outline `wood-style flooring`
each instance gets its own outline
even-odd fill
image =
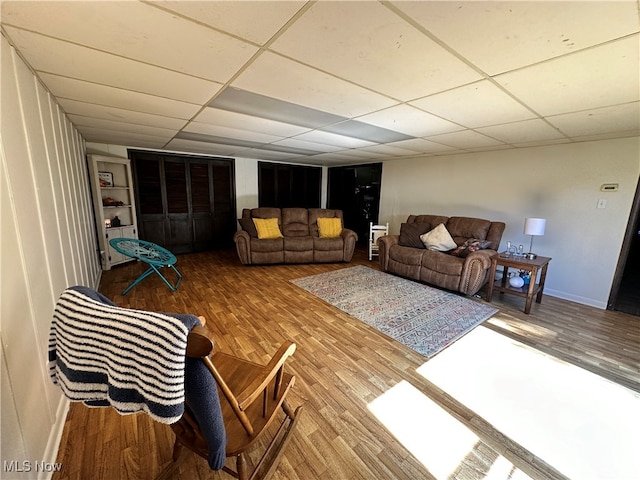
[[[503,457],[513,465],[509,478],[561,479],[563,475],[494,428],[489,423],[415,372],[427,359],[290,283],[291,279],[360,264],[377,268],[377,262],[368,262],[365,249],[358,249],[351,264],[241,266],[234,251],[219,251],[179,256],[177,266],[185,278],[174,294],[155,276],[149,277],[123,297],[120,293],[144,268],[140,263],[131,263],[103,273],[100,291],[123,307],[155,311],[191,313],[205,316],[220,349],[257,362],[266,362],[284,339],[294,340],[298,348],[288,367],[298,378],[289,400],[293,408],[304,403],[304,413],[274,478],[291,480],[394,479],[406,480],[443,478],[420,463],[373,415],[366,405],[403,380],[408,382],[473,432],[480,439],[446,478],[459,479],[484,479],[498,457]],[[597,309],[547,296],[526,315],[522,312],[524,298],[497,294],[492,304],[501,310],[487,327],[640,392],[640,317]],[[144,414],[120,416],[110,409],[89,409],[80,404],[71,404],[57,458],[63,469],[52,477],[57,480],[122,479],[153,479],[171,460],[173,435],[169,427],[152,421]],[[178,479],[231,479],[226,473],[209,471],[205,461],[194,455],[182,464]],[[431,439],[448,433],[431,429],[417,433]]]

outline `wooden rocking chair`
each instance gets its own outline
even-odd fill
[[[295,376],[284,372],[284,362],[295,352],[296,346],[293,342],[285,342],[265,367],[221,352],[212,353],[214,345],[209,332],[204,327],[196,327],[189,334],[187,348],[187,358],[201,358],[217,382],[223,419],[227,435],[226,457],[235,457],[235,470],[225,464],[224,471],[241,480],[266,479],[274,472],[291,434],[296,426],[302,407],[292,410],[286,402],[286,397],[295,381]],[[208,451],[206,440],[194,417],[187,408],[181,419],[171,426],[176,436],[173,455],[174,462],[157,479],[171,478],[186,455],[181,455],[185,448],[207,459]],[[263,438],[268,439],[268,434],[272,434],[270,440],[258,462],[252,468],[247,454],[254,449]],[[282,408],[284,417],[276,431],[268,428]]]

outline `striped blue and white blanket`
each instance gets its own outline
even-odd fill
[[[70,287],[63,292],[55,307],[49,339],[49,371],[54,384],[59,385],[69,400],[83,402],[87,405],[97,407],[111,406],[123,415],[143,411],[159,422],[170,424],[179,420],[184,411],[185,395],[185,358],[187,335],[192,327],[200,324],[199,319],[192,315],[171,316],[163,314],[121,308],[97,292],[86,287]]]

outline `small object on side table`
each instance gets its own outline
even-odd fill
[[[524,313],[529,314],[534,296],[536,297],[536,303],[541,303],[548,265],[552,258],[539,256],[533,259],[523,258],[504,257],[502,254],[496,254],[491,257],[491,266],[489,270],[489,277],[487,295],[487,301],[491,302],[494,290],[505,293],[521,296],[526,298]],[[513,286],[507,285],[508,273],[509,268],[530,272],[530,279],[529,284],[518,288]],[[503,267],[502,279],[496,282],[496,270],[499,265]],[[540,279],[538,283],[536,282],[540,270]]]

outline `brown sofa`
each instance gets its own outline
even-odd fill
[[[378,239],[380,265],[383,271],[395,274],[415,280],[469,295],[475,294],[487,281],[489,268],[491,264],[490,257],[497,252],[506,223],[466,217],[451,217],[432,215],[410,215],[406,222],[402,224],[400,235],[387,235]],[[433,251],[425,248],[418,236],[431,230],[443,223],[458,248],[447,251]],[[472,238],[480,241],[472,242]],[[465,243],[471,245],[465,248]],[[478,246],[483,249],[475,250]]]
[[[242,264],[315,263],[349,262],[353,255],[357,239],[357,234],[353,230],[343,228],[339,236],[331,238],[320,238],[317,222],[318,218],[339,218],[342,225],[343,214],[341,210],[314,208],[264,208],[243,209],[242,218],[238,220],[242,229],[234,233],[234,240],[239,258]],[[259,239],[252,223],[252,218],[260,218],[264,219],[277,218],[282,238]]]

